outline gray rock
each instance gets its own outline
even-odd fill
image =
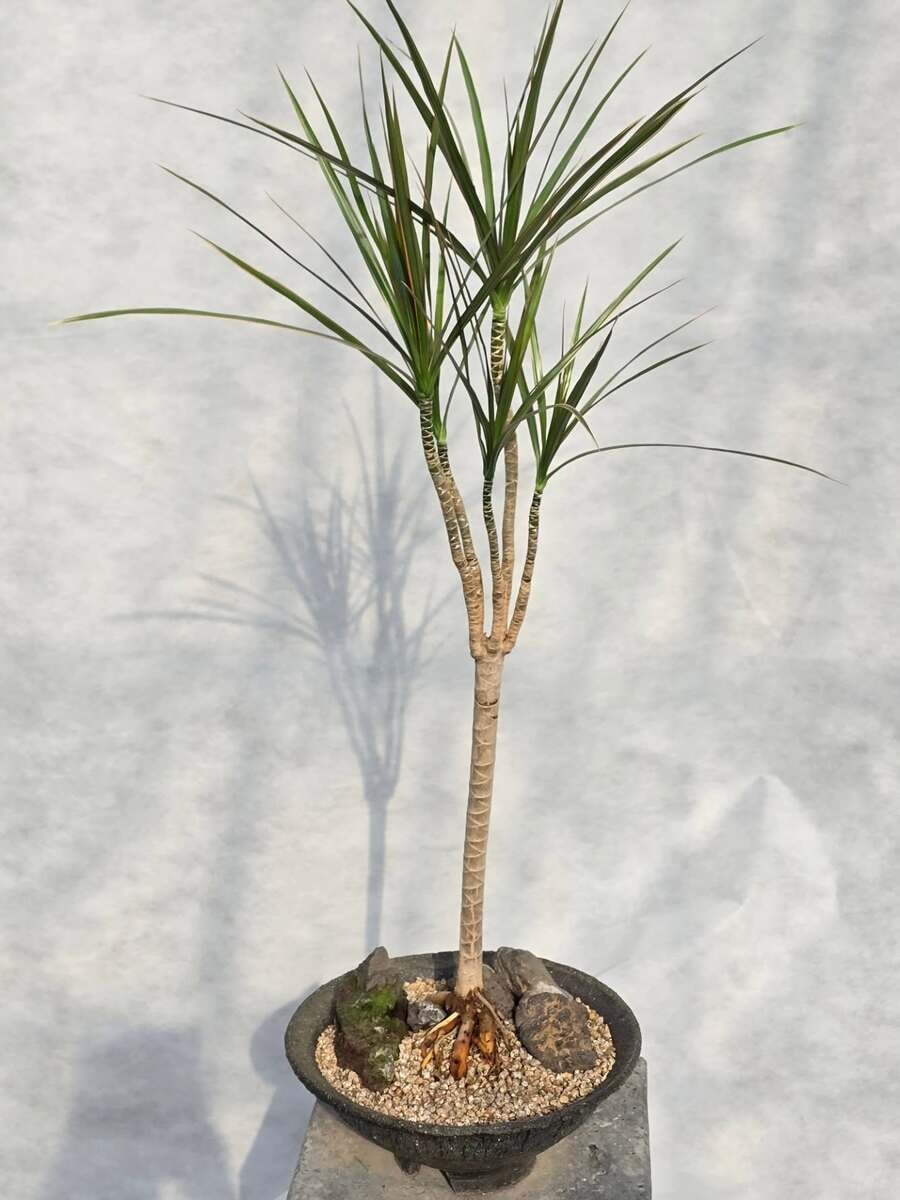
[[[553,980],[549,972],[541,960],[529,951],[502,946],[496,953],[494,959],[494,968],[496,973],[517,999],[532,990],[554,991],[566,995]]]
[[[407,1023],[410,1030],[417,1031],[430,1028],[448,1016],[445,1009],[431,1000],[425,999],[418,1001],[410,1001],[408,1006]]]
[[[585,1007],[570,997],[559,992],[537,991],[520,998],[515,1011],[515,1025],[521,1042],[534,1058],[554,1072],[566,1072],[592,1069],[599,1061],[593,1047]]]
[[[484,984],[484,994],[501,1017],[512,1020],[515,1004],[515,999],[512,993],[498,973],[485,963],[483,968]]]
[[[391,959],[385,947],[379,946],[374,949],[362,962],[357,969],[357,976],[360,986],[364,990],[368,990],[389,984],[402,983],[401,972]]]

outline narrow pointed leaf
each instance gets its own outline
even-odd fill
[[[788,125],[744,137],[725,144],[701,155],[655,179],[635,189],[599,211],[560,238],[560,245],[569,240],[601,216],[637,195],[653,187],[710,158],[747,144],[784,133],[796,128],[796,125]]]
[[[215,194],[201,185],[165,166],[160,166],[166,173],[202,194],[236,217],[283,254],[291,261],[322,284],[352,308],[371,325],[402,355],[404,350],[378,318],[370,314],[348,295],[328,280],[295,256],[261,228]]]
[[[397,74],[430,130],[435,122],[438,128],[440,148],[455,179],[476,225],[479,237],[489,236],[492,230],[480,201],[459,143],[437,89],[412,36],[392,0],[387,0],[388,6],[400,31],[422,87],[422,92],[417,88],[387,41],[364,16],[352,1],[347,0],[369,31]]]
[[[839,480],[823,472],[798,462],[774,456],[722,447],[697,444],[677,443],[647,442],[645,443],[632,443],[602,446],[597,449],[586,451],[567,460],[554,469],[551,476],[578,459],[598,453],[631,448],[680,448],[736,455],[789,466],[841,485],[846,486]]]
[[[590,399],[586,407],[593,407],[594,401],[606,393],[610,385],[630,366],[663,342],[674,336],[699,320],[714,309],[710,308],[692,317],[669,330],[649,343],[625,362],[614,374],[610,376]]]
[[[538,190],[532,203],[529,215],[540,210],[548,201],[558,183],[589,132],[593,128],[597,118],[613,94],[646,54],[646,50],[640,53],[625,69],[614,82],[593,110],[563,154],[542,188],[541,184],[557,144],[559,134],[551,147],[544,170],[538,184]],[[633,125],[626,128],[623,135],[634,129]]]
[[[628,285],[614,298],[584,332],[575,340],[567,353],[551,368],[536,386],[535,391],[544,391],[571,362],[583,346],[605,328],[616,315],[623,302],[668,256],[679,244],[679,240],[669,245],[632,279]],[[635,308],[653,298],[665,289],[661,289],[629,307]],[[627,309],[618,316],[624,315]]]
[[[602,401],[639,378],[669,363],[693,353],[709,345],[709,342],[697,344],[658,360],[650,365],[631,375],[607,391],[602,391],[590,404],[585,406],[584,411],[589,411]]]
[[[493,181],[493,170],[489,146],[480,103],[469,66],[459,41],[456,39],[456,48],[468,96],[472,120],[477,140],[484,193],[484,206],[487,219],[493,227],[495,221],[495,201]]]
[[[223,312],[179,307],[164,307],[157,306],[127,308],[99,311],[76,315],[62,319],[55,324],[63,325],[127,315],[171,315],[203,317],[242,322],[314,335],[321,335],[321,331],[311,329],[269,319]],[[340,340],[335,337],[329,340]]]
[[[373,351],[337,322],[279,280],[254,267],[209,239],[198,235],[210,246],[239,268],[272,290],[281,295],[310,315],[347,346],[358,351],[380,368],[394,383],[408,394],[414,396],[414,391],[399,372],[396,366],[383,356]]]

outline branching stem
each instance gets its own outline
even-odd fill
[[[505,632],[508,618],[515,561],[515,527],[518,487],[518,453],[517,432],[514,432],[505,445],[504,454],[505,486],[502,537],[502,608],[500,629]]]
[[[477,575],[479,593],[483,598],[483,586],[479,561],[474,546],[467,514],[463,501],[451,469],[447,444],[443,442],[437,442],[437,452],[442,469],[451,489],[454,509],[463,549],[467,562]]]
[[[531,587],[537,551],[540,521],[541,492],[535,492],[531,504],[529,514],[527,547],[520,584],[512,616],[503,646],[504,652],[509,653],[514,647],[526,613]]]
[[[514,541],[516,497],[518,482],[518,448],[515,434],[506,443],[504,451],[505,488],[502,527],[502,552],[493,509],[493,476],[485,478],[482,501],[483,513],[489,548],[492,583],[492,625],[489,640],[493,646],[501,645],[505,637],[514,560]],[[504,306],[493,309],[490,344],[490,371],[495,411],[499,407],[506,366],[507,329],[507,311]]]
[[[433,402],[431,397],[419,397],[417,401],[420,417],[420,433],[426,464],[436,492],[445,526],[452,560],[459,573],[468,620],[470,654],[477,660],[484,655],[484,615],[483,586],[480,568],[472,546],[471,536],[463,502],[449,466],[449,458],[444,454],[445,467],[434,435],[433,416]]]

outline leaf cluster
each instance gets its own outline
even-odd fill
[[[68,319],[85,320],[129,313],[181,314],[244,321],[330,338],[363,355],[418,407],[428,404],[437,445],[446,444],[448,406],[459,386],[469,399],[487,480],[492,480],[504,448],[524,424],[534,454],[537,492],[567,463],[600,450],[587,419],[601,402],[636,380],[703,347],[700,342],[636,364],[698,318],[681,322],[602,378],[617,322],[667,288],[635,300],[637,290],[678,245],[664,248],[591,316],[586,286],[570,333],[563,335],[559,356],[547,364],[541,350],[542,302],[556,251],[612,208],[680,172],[726,151],[785,132],[790,126],[763,130],[718,146],[651,178],[648,174],[686,148],[695,138],[666,139],[670,127],[716,73],[749,48],[745,45],[644,116],[597,137],[606,105],[645,57],[639,53],[590,100],[588,96],[625,8],[598,42],[589,47],[553,92],[548,91],[548,70],[565,0],[553,0],[541,30],[527,77],[513,107],[507,99],[505,136],[499,154],[492,150],[481,95],[459,38],[452,36],[439,71],[433,74],[394,0],[387,0],[400,42],[395,43],[348,0],[380,55],[379,104],[374,114],[360,79],[364,163],[352,160],[347,138],[311,77],[318,118],[304,106],[283,72],[279,74],[297,127],[293,129],[241,113],[241,121],[184,105],[173,105],[262,135],[317,163],[359,255],[369,290],[281,205],[277,205],[319,248],[334,272],[329,279],[223,200],[185,175],[169,172],[250,227],[353,314],[359,332],[292,286],[216,243],[207,243],[234,265],[301,311],[312,327],[239,314],[168,307],[105,310]],[[398,103],[397,88],[424,125],[425,152],[413,166]],[[448,83],[455,66],[478,159],[473,166],[448,96]],[[492,386],[485,323],[489,318],[503,329],[503,372],[499,387]],[[568,438],[579,429],[588,433],[594,449],[563,457]],[[449,222],[451,196],[461,207],[471,228],[453,229]],[[446,177],[447,195],[438,200],[438,176]]]

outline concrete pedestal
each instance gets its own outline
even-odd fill
[[[574,1133],[538,1157],[536,1165],[526,1179],[496,1194],[510,1200],[650,1200],[651,1193],[646,1064],[642,1058],[627,1082]],[[415,1200],[448,1200],[454,1194],[441,1173],[425,1166],[414,1175],[404,1174],[391,1154],[370,1143],[345,1126],[327,1106],[317,1102],[287,1200]]]

